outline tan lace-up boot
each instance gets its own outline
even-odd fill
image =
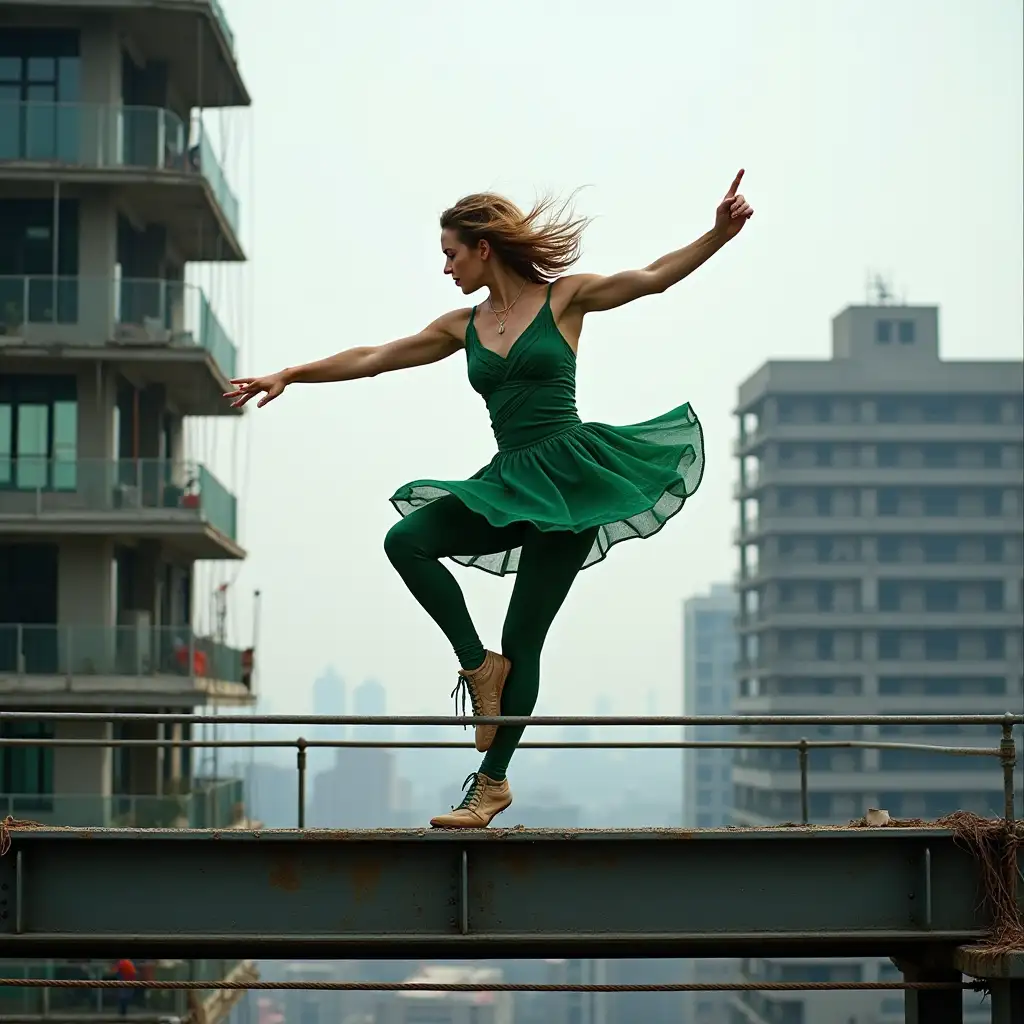
[[[511,668],[511,662],[502,656],[486,650],[484,662],[475,670],[459,670],[460,681],[453,692],[456,699],[460,687],[468,691],[474,717],[500,717],[502,692]],[[486,752],[493,743],[497,730],[497,725],[477,725],[475,732],[475,746],[478,751]]]
[[[431,819],[431,826],[437,828],[486,828],[496,815],[507,809],[512,804],[512,794],[507,780],[496,781],[480,773],[472,773],[465,781],[463,787],[469,786],[464,799],[460,805],[449,813],[440,815]]]

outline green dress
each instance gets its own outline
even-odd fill
[[[704,465],[702,427],[688,403],[646,422],[621,427],[579,420],[575,399],[576,356],[558,329],[550,308],[550,286],[544,306],[504,358],[483,346],[475,328],[475,306],[467,328],[465,343],[470,384],[486,401],[498,450],[492,461],[467,481],[420,479],[404,485],[390,499],[402,516],[449,494],[497,527],[527,522],[542,531],[581,531],[598,526],[596,538],[582,568],[601,562],[613,544],[632,538],[652,536],[676,513],[699,487]],[[521,547],[478,556],[456,556],[454,560],[499,575],[516,572]]]

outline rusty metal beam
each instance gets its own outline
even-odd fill
[[[190,957],[219,954],[250,958],[588,957],[592,956],[903,955],[975,942],[986,930],[976,863],[949,831],[925,828],[780,828],[755,830],[526,831],[440,832],[410,830],[218,832],[110,830],[12,830],[12,847],[0,860],[0,957],[120,955]]]

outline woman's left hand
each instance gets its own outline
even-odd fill
[[[740,169],[725,196],[717,207],[714,230],[727,240],[731,239],[741,231],[746,222],[753,214],[753,209],[742,194],[737,193],[740,184],[744,174],[744,170]]]

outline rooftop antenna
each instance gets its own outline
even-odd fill
[[[894,290],[886,277],[879,273],[869,275],[867,286],[868,296],[868,303],[883,306],[890,305],[896,298]]]

